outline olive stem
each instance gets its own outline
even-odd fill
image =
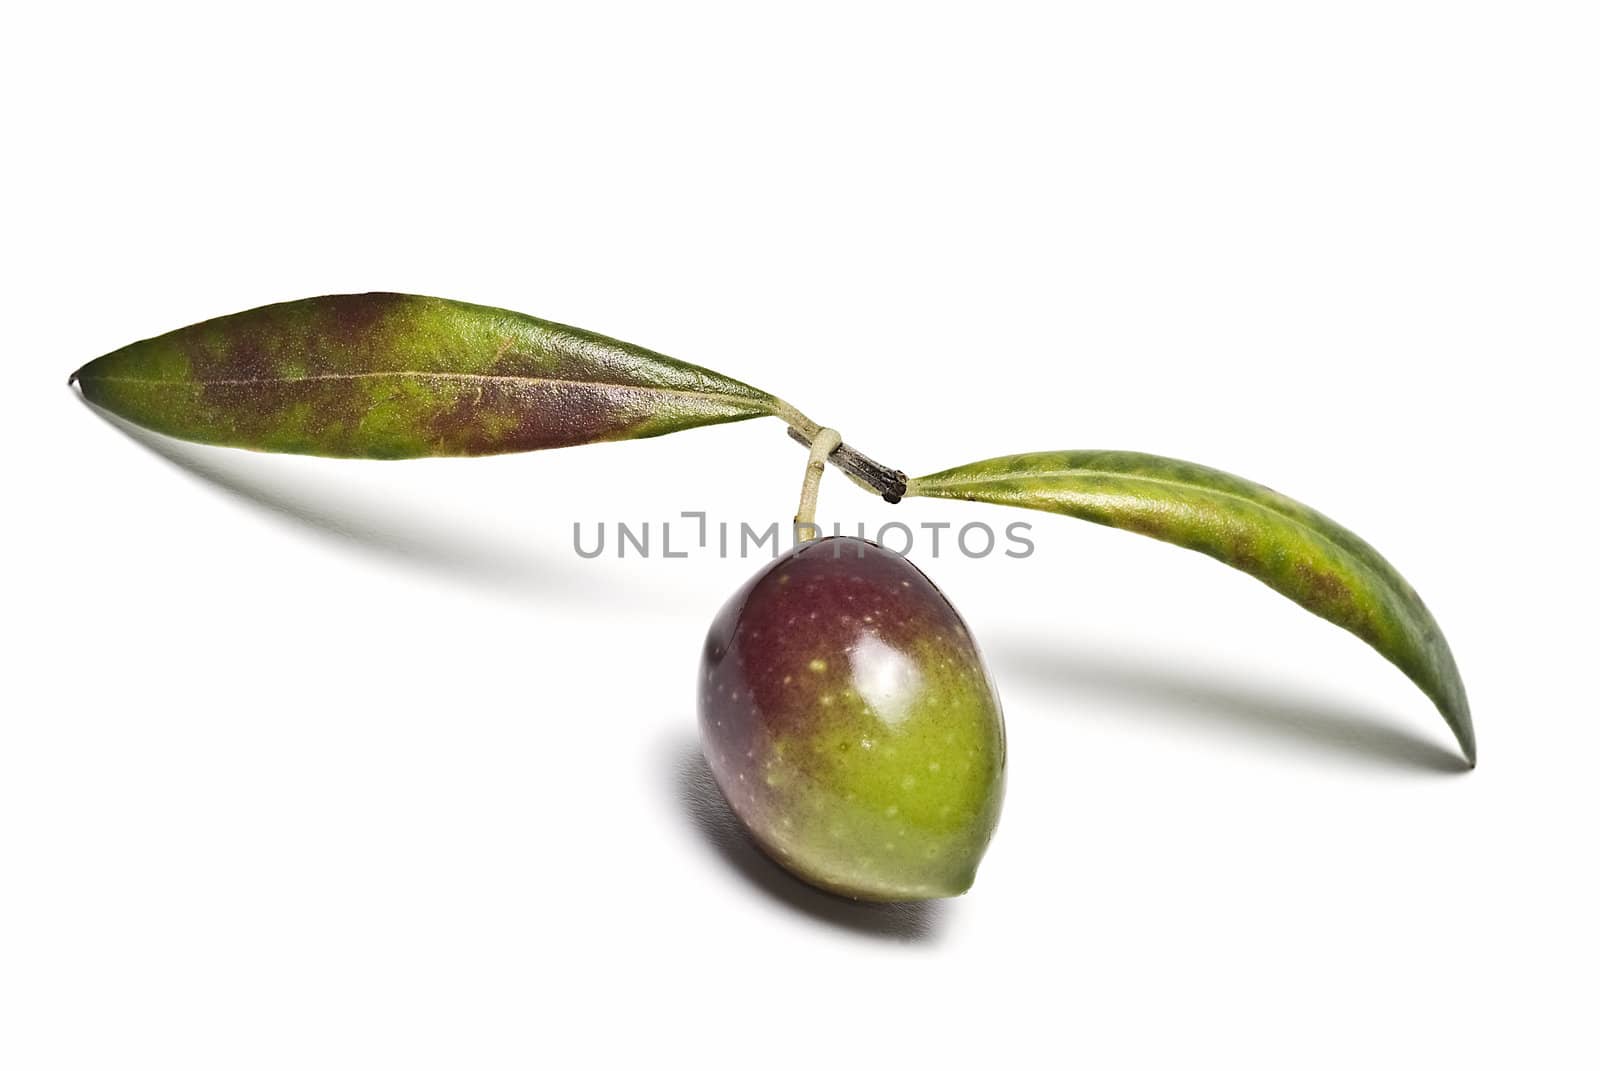
[[[908,479],[904,473],[874,461],[847,444],[841,443],[828,454],[827,459],[837,467],[856,485],[892,504],[898,502],[905,496]],[[803,445],[814,445],[814,436],[791,424],[788,430],[789,436]]]
[[[821,426],[790,404],[780,399],[776,399],[777,407],[775,414],[789,426],[792,434],[799,433],[797,438],[808,445],[821,429]]]
[[[794,519],[796,538],[798,542],[810,541],[818,538],[818,529],[815,523],[815,515],[820,483],[829,454],[841,444],[841,437],[836,430],[829,428],[820,428],[813,439],[806,467],[799,506]]]

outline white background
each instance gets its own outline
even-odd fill
[[[1592,4],[759,5],[33,5],[10,14],[4,37],[5,569],[0,788],[0,1063],[9,1068],[494,1068],[664,1062],[744,1066],[1596,1066],[1594,394],[1600,245],[1596,33]],[[1333,515],[1375,543],[1422,591],[1451,639],[1475,705],[1482,765],[1467,774],[1429,701],[1364,645],[1237,573],[1172,547],[1054,517],[929,501],[889,507],[829,477],[823,521],[1033,520],[1037,554],[1025,561],[916,557],[961,608],[987,653],[1006,703],[1012,756],[1005,816],[971,894],[921,911],[856,908],[793,884],[731,835],[695,764],[693,681],[704,627],[753,561],[580,561],[570,549],[573,521],[786,518],[804,457],[769,420],[632,443],[483,460],[368,463],[256,455],[128,435],[81,404],[64,379],[82,361],[146,335],[269,301],[371,288],[455,296],[584,326],[717,368],[781,394],[882,460],[915,473],[1020,450],[1107,446],[1178,455],[1260,479]]]

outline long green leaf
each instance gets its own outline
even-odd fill
[[[1070,451],[1013,455],[974,463],[909,481],[906,495],[978,501],[1051,511],[1135,532],[1204,553],[1251,575],[1312,612],[1354,633],[1397,666],[1433,700],[1471,763],[1477,759],[1468,699],[1451,651],[1436,621],[1411,586],[1375,549],[1348,530],[1306,506],[1262,486],[1213,469],[1181,461],[1133,452]]]
[[[703,425],[779,413],[784,404],[769,394],[718,374],[614,339],[505,310],[415,295],[374,293],[319,297],[273,305],[214,319],[128,346],[88,363],[74,375],[86,399],[134,423],[186,440],[263,450],[363,458],[482,455],[651,436]]]

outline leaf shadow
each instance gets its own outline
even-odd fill
[[[1368,712],[1325,700],[1134,657],[1049,643],[1014,640],[984,647],[999,676],[1025,678],[1052,691],[1114,706],[1118,714],[1175,723],[1213,734],[1245,739],[1256,746],[1323,759],[1431,774],[1460,774],[1472,768],[1457,752]]]
[[[640,613],[651,603],[594,570],[580,570],[542,558],[530,549],[497,542],[436,521],[421,510],[362,497],[354,487],[321,485],[288,468],[278,468],[259,453],[191,443],[152,432],[106,412],[74,391],[85,408],[144,449],[222,495],[314,536],[376,555],[398,565],[426,571],[495,591],[591,603],[605,598]]]
[[[707,845],[752,888],[813,921],[854,934],[909,943],[934,943],[939,939],[945,904],[941,900],[904,903],[877,903],[852,900],[817,890],[792,876],[764,854],[746,832],[726,802],[697,743],[678,740],[667,754],[673,777],[672,789],[678,806]]]

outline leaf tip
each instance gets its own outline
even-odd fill
[[[1476,768],[1478,759],[1475,733],[1470,714],[1464,709],[1457,711],[1447,711],[1446,715],[1456,737],[1468,770]]]

